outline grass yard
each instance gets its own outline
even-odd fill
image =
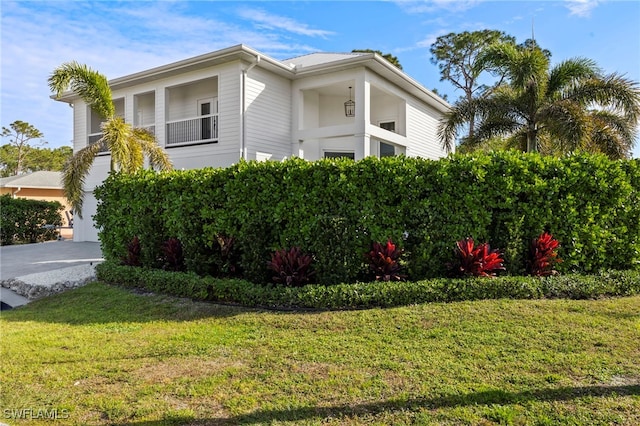
[[[63,424],[76,425],[232,425],[236,424],[369,425],[444,424],[505,425],[640,425],[640,296],[586,301],[550,300],[517,301],[501,300],[419,305],[398,308],[331,312],[274,312],[208,304],[154,295],[139,294],[95,282],[83,288],[29,304],[23,308],[1,313],[0,322],[1,343],[0,364],[2,423],[21,425]]]

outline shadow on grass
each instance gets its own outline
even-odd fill
[[[189,321],[207,318],[219,318],[230,317],[258,310],[233,306],[194,301],[187,299],[141,292],[97,282],[93,282],[82,287],[40,299],[18,308],[1,313],[4,321],[31,321],[77,325],[111,323],[141,323],[157,321]]]
[[[146,426],[181,425],[226,425],[305,421],[314,419],[337,418],[348,416],[359,416],[406,410],[416,411],[422,409],[432,410],[442,408],[449,408],[475,405],[508,404],[532,402],[542,402],[565,401],[585,397],[636,396],[640,395],[640,385],[626,385],[622,386],[604,386],[566,387],[554,389],[542,389],[512,393],[499,390],[495,390],[431,398],[417,398],[405,400],[391,400],[365,404],[353,405],[343,405],[324,407],[304,407],[288,410],[261,410],[251,413],[228,418],[195,419],[185,418],[178,418],[156,421],[126,423],[127,425]]]

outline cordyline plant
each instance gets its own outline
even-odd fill
[[[302,286],[310,282],[311,277],[316,273],[311,268],[312,260],[312,256],[304,253],[297,247],[293,247],[288,250],[284,249],[278,250],[271,255],[271,260],[267,262],[267,267],[274,273],[272,278],[274,282],[293,287],[298,286]]]
[[[375,242],[372,245],[372,249],[365,256],[369,265],[369,271],[373,273],[377,281],[400,281],[407,277],[400,273],[401,267],[399,260],[404,250],[399,248],[389,239],[386,244]]]
[[[553,269],[553,265],[562,261],[558,256],[557,250],[559,247],[559,243],[549,232],[545,232],[532,241],[531,248],[530,259],[528,265],[528,273],[534,276],[543,276],[556,275],[557,271]]]
[[[476,248],[472,238],[467,238],[456,242],[456,249],[457,262],[453,267],[455,275],[460,276],[491,277],[495,277],[497,271],[504,270],[504,260],[499,250],[491,250],[488,243],[479,244]]]
[[[170,238],[162,243],[162,261],[164,270],[175,271],[180,271],[184,270],[184,261],[183,250],[182,245],[179,239],[175,238]]]
[[[222,275],[237,276],[241,275],[240,260],[240,255],[237,249],[236,250],[235,238],[220,234],[216,234],[216,241],[220,249],[220,257],[222,261],[221,269]]]
[[[140,267],[142,265],[141,258],[141,245],[138,236],[134,236],[130,243],[127,244],[127,255],[122,258],[121,261],[123,265]]]

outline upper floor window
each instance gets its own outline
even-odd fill
[[[396,125],[395,121],[381,121],[383,122],[379,122],[379,127],[385,130],[391,131],[392,132],[396,132]]]

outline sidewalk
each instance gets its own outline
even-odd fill
[[[99,242],[76,242],[63,240],[42,243],[6,246],[0,247],[0,306],[2,310],[24,305],[30,300],[82,284],[92,278],[94,265],[103,260]]]

